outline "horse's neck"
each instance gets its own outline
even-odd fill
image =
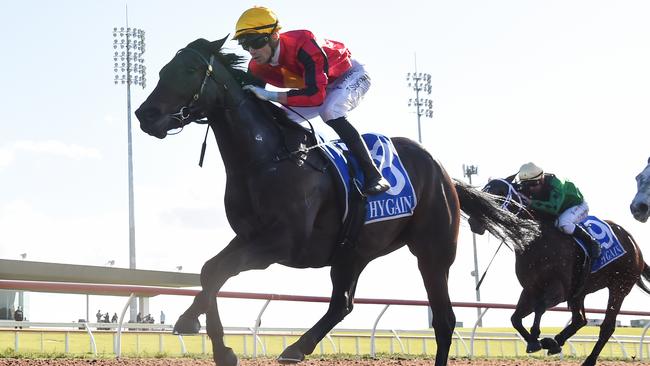
[[[262,111],[258,105],[250,100],[244,100],[236,109],[229,112],[225,111],[218,121],[213,121],[212,126],[224,163],[227,172],[240,172],[261,163],[270,161],[278,154],[280,146],[278,129],[266,114]]]

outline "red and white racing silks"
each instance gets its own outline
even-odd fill
[[[279,54],[276,63],[263,65],[251,60],[249,64],[249,70],[253,75],[274,86],[284,88],[294,88],[288,92],[287,105],[308,107],[321,105],[325,99],[327,86],[351,68],[352,64],[349,51],[345,45],[337,41],[325,40],[319,42],[309,30],[295,30],[286,32],[280,34]]]

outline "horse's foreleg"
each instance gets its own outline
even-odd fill
[[[221,252],[204,264],[201,271],[200,278],[202,289],[195,297],[191,305],[178,319],[174,327],[174,333],[183,334],[197,334],[200,328],[200,324],[198,320],[198,316],[209,311],[215,299],[216,294],[227,279],[234,275],[223,271],[227,269],[219,264],[223,259],[226,248]]]
[[[558,348],[560,349],[549,349],[549,354],[559,353],[561,351],[561,347],[565,344],[566,340],[573,336],[576,332],[587,324],[584,307],[584,295],[568,300],[568,305],[572,312],[572,318],[570,323],[559,333],[554,338]]]
[[[526,353],[532,353],[541,350],[541,344],[536,336],[531,335],[523,325],[522,320],[534,311],[532,302],[529,300],[533,295],[529,293],[525,288],[521,294],[515,310],[511,317],[511,322],[513,326],[519,333],[526,342],[527,344]]]
[[[615,330],[615,326],[616,318],[619,312],[624,299],[631,289],[631,287],[626,288],[617,288],[614,292],[611,287],[609,290],[609,296],[607,308],[603,322],[600,327],[599,337],[590,354],[585,360],[582,365],[585,366],[591,366],[595,365],[598,357],[603,348]]]
[[[534,318],[533,323],[530,329],[531,338],[538,339],[541,332],[540,329],[541,318],[544,313],[545,313],[546,309],[544,305],[542,304],[537,304],[537,305],[534,310]]]
[[[295,363],[304,360],[304,356],[312,353],[316,346],[327,334],[330,330],[352,311],[354,295],[359,275],[367,263],[354,259],[354,253],[348,251],[343,253],[339,253],[341,260],[332,265],[330,274],[333,287],[329,307],[325,315],[311,328],[305,333],[294,343],[285,349],[277,360],[282,363]]]
[[[238,362],[237,358],[231,349],[225,346],[223,339],[224,333],[217,306],[216,295],[219,290],[229,278],[241,272],[252,269],[262,269],[267,267],[278,260],[277,254],[282,252],[266,240],[246,241],[236,236],[221,252],[204,264],[200,276],[202,290],[195,298],[192,304],[179,318],[174,328],[175,332],[182,333],[185,329],[193,330],[199,325],[198,316],[206,312],[206,329],[212,343],[214,361],[219,366],[236,366]]]
[[[534,318],[533,323],[530,330],[531,338],[537,340],[541,332],[540,329],[541,318],[547,309],[546,305],[543,301],[540,303],[536,304],[534,312]],[[529,343],[529,346],[533,347],[536,351],[539,344],[542,348],[548,350],[548,354],[555,354],[561,352],[561,348],[553,338],[544,338],[539,341]]]

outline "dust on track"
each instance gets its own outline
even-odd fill
[[[0,358],[0,366],[127,366],[214,366],[213,361],[206,359],[174,358],[133,358],[111,359],[24,359]],[[583,360],[560,360],[555,357],[544,359],[531,358],[525,359],[492,359],[488,360],[480,359],[450,359],[447,366],[579,366]],[[433,366],[434,362],[432,359],[352,359],[312,360],[308,360],[300,363],[299,366]],[[242,359],[240,366],[279,366],[275,359]],[[614,361],[598,361],[599,366],[650,366],[650,362]]]

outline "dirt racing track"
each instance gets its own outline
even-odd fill
[[[0,366],[52,365],[57,366],[213,366],[214,364],[211,360],[203,359],[177,359],[165,358],[145,359],[139,358],[131,359],[20,359],[0,359]],[[573,359],[569,360],[560,360],[554,357],[544,359],[496,359],[484,360],[452,359],[448,361],[449,366],[571,366],[577,366],[581,364],[582,360]],[[366,359],[338,359],[334,360],[310,360],[300,363],[301,366],[433,366],[433,359],[418,360],[412,359],[378,359],[374,360]],[[273,359],[258,359],[254,360],[241,360],[241,366],[271,366],[280,365]],[[650,362],[616,361],[601,361],[597,365],[608,366],[643,366],[650,365]]]

